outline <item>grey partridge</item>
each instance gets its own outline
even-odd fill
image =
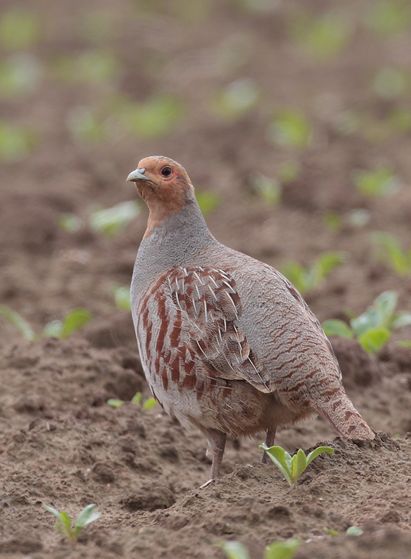
[[[150,209],[146,232],[137,253],[131,286],[132,315],[142,364],[151,391],[166,412],[185,425],[194,423],[207,437],[212,458],[211,479],[218,477],[227,435],[234,438],[265,430],[267,446],[273,445],[276,427],[293,422],[316,412],[328,421],[340,436],[350,439],[374,439],[374,434],[345,393],[337,360],[320,324],[299,293],[287,279],[271,266],[221,244],[211,234],[195,198],[194,189],[184,167],[163,155],[143,158],[126,179],[136,183],[139,194]]]

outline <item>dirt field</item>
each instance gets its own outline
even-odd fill
[[[349,395],[379,436],[371,445],[342,442],[320,418],[280,431],[277,442],[290,450],[313,447],[324,441],[335,447],[335,456],[319,458],[291,490],[273,466],[260,464],[259,438],[228,445],[220,481],[200,490],[210,471],[203,438],[195,430],[186,433],[157,408],[147,411],[128,403],[116,410],[106,404],[110,397],[129,401],[138,390],[149,396],[140,365],[129,312],[116,309],[113,287],[129,284],[135,253],[145,228],[145,209],[114,237],[99,233],[87,224],[90,212],[136,198],[135,190],[124,179],[141,157],[159,152],[183,163],[198,189],[216,194],[218,202],[206,219],[218,240],[280,268],[290,259],[308,265],[324,251],[343,251],[345,261],[320,285],[304,296],[320,320],[359,314],[384,290],[397,290],[400,310],[411,311],[411,275],[399,276],[377,258],[371,234],[380,230],[396,235],[406,248],[410,246],[411,200],[411,123],[404,116],[400,126],[389,125],[394,114],[411,114],[411,25],[389,33],[369,24],[372,1],[345,1],[337,13],[346,23],[346,41],[334,56],[315,55],[292,31],[301,14],[320,19],[333,7],[327,1],[289,2],[210,1],[134,2],[101,0],[61,2],[41,0],[36,3],[3,1],[4,14],[21,7],[34,18],[36,29],[19,43],[0,41],[5,60],[26,60],[37,76],[19,91],[0,85],[1,121],[28,131],[33,137],[20,148],[4,148],[0,123],[0,301],[22,315],[38,333],[49,322],[80,306],[92,312],[90,323],[69,338],[25,341],[15,327],[0,317],[0,557],[63,558],[223,558],[220,542],[233,539],[246,544],[253,559],[262,559],[264,546],[275,540],[295,537],[302,541],[295,559],[408,559],[411,554],[411,348],[399,347],[397,340],[411,339],[411,327],[400,330],[378,354],[367,354],[355,340],[332,339]],[[72,545],[55,533],[52,516],[41,507],[44,502],[74,514],[87,504],[96,503],[103,516]],[[286,107],[303,111],[311,128],[304,146],[288,146],[271,141],[268,128],[275,112]],[[173,96],[175,119],[165,124],[137,123],[131,131],[124,102],[145,103],[155,96]],[[353,171],[389,167],[401,186],[385,196],[366,197],[354,186]],[[231,82],[250,79],[257,99],[248,109],[218,110],[218,96]],[[271,205],[253,187],[258,173],[274,179],[290,160],[300,172],[283,186],[280,203]],[[394,67],[408,74],[404,87],[388,93],[375,77],[381,69]],[[86,223],[71,233],[60,226],[62,214],[74,214]],[[363,536],[344,535],[348,526],[362,527]],[[326,226],[337,213],[339,226]]]

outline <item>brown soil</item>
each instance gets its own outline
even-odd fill
[[[383,289],[398,290],[401,310],[410,310],[411,279],[400,279],[375,260],[369,239],[372,230],[390,231],[408,244],[411,213],[411,138],[408,132],[373,142],[359,134],[348,136],[336,131],[335,114],[351,107],[382,118],[392,106],[374,95],[369,85],[375,72],[384,65],[405,65],[411,46],[409,32],[383,41],[361,23],[368,2],[345,2],[343,10],[354,23],[354,34],[343,52],[330,62],[313,62],[290,40],[285,27],[298,2],[285,2],[264,14],[244,11],[236,0],[206,2],[205,16],[176,15],[166,2],[156,2],[163,10],[137,17],[136,4],[93,0],[86,7],[108,16],[112,28],[103,45],[118,57],[122,69],[114,84],[62,83],[46,71],[38,88],[27,96],[0,101],[1,108],[19,124],[34,126],[40,139],[37,149],[25,160],[1,165],[0,217],[1,301],[19,312],[37,329],[75,307],[86,306],[94,316],[86,328],[67,340],[22,341],[12,326],[0,319],[0,557],[65,558],[222,558],[218,543],[233,538],[246,544],[253,559],[261,558],[264,546],[276,539],[296,537],[302,541],[296,559],[409,558],[411,547],[411,349],[399,348],[394,340],[376,356],[367,355],[354,341],[333,339],[347,390],[360,411],[379,434],[374,443],[361,445],[338,440],[323,421],[317,418],[279,432],[278,443],[289,449],[313,447],[324,441],[335,446],[335,456],[319,458],[291,490],[273,466],[260,464],[259,438],[228,446],[220,481],[200,490],[210,471],[203,438],[195,431],[187,433],[156,409],[146,412],[131,404],[113,410],[106,403],[108,398],[130,399],[138,390],[148,396],[129,315],[114,308],[112,285],[129,283],[135,252],[144,230],[145,212],[115,238],[103,237],[86,228],[71,235],[57,225],[62,213],[73,212],[83,217],[94,206],[106,207],[133,197],[123,179],[142,156],[160,152],[184,163],[195,183],[220,195],[222,204],[206,218],[219,240],[279,267],[289,259],[310,263],[322,250],[344,250],[347,260],[307,300],[321,320],[363,310]],[[172,92],[183,99],[186,116],[171,134],[156,140],[136,139],[114,130],[106,142],[88,145],[74,143],[64,123],[70,110],[81,105],[99,106],[116,89],[139,101],[156,92]],[[297,155],[302,175],[285,188],[281,204],[272,208],[253,193],[249,182],[256,171],[272,176],[290,154],[285,148],[273,148],[266,138],[266,126],[274,107],[300,106],[315,124],[312,146]],[[43,24],[42,39],[32,52],[46,66],[58,55],[75,55],[96,46],[78,30],[86,10],[84,2],[56,3],[43,1],[32,4]],[[225,123],[207,110],[215,90],[243,75],[254,78],[263,92],[258,107],[237,121]],[[389,198],[365,199],[351,185],[352,170],[382,164],[393,166],[404,186]],[[87,503],[96,503],[103,516],[73,546],[60,539],[42,502],[76,514]],[[370,221],[363,229],[348,225],[333,233],[323,225],[323,214],[331,209],[344,215],[356,207],[370,210]],[[227,70],[221,61],[235,50],[244,51],[238,66]],[[306,1],[306,9],[318,14],[328,7],[326,2]],[[361,537],[345,536],[345,529],[354,525],[364,529]],[[399,338],[411,338],[411,331],[403,330]]]

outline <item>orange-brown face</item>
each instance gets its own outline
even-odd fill
[[[128,175],[127,181],[131,182],[135,182],[140,196],[143,198],[150,210],[149,229],[158,224],[172,213],[178,212],[186,205],[188,201],[194,198],[194,190],[189,178],[184,168],[172,159],[162,156],[151,156],[142,159],[139,163],[137,168]]]

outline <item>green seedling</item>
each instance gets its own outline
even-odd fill
[[[291,29],[291,33],[293,37],[310,56],[319,60],[325,60],[330,59],[339,54],[346,45],[350,37],[351,31],[348,22],[335,12],[328,12],[319,17],[312,18],[304,15],[298,17],[292,22]]]
[[[395,35],[407,30],[408,30],[411,24],[411,6],[408,0],[379,0],[370,4],[370,9],[366,18],[366,22],[372,30],[383,36]]]
[[[151,98],[142,103],[136,103],[124,98],[118,99],[113,108],[114,116],[118,119],[120,124],[130,133],[139,138],[157,138],[165,136],[170,133],[181,119],[183,114],[183,110],[181,102],[175,97],[168,95],[160,95]]]
[[[221,203],[221,199],[216,193],[209,191],[197,191],[196,194],[197,201],[201,210],[204,215],[208,214],[215,210]]]
[[[79,56],[66,56],[58,59],[53,63],[53,68],[55,76],[60,79],[69,82],[80,82],[100,84],[110,81],[111,82],[116,79],[119,69],[119,64],[112,53],[100,50],[95,50],[80,54]]]
[[[411,325],[411,312],[405,312],[397,313],[396,309],[398,301],[398,294],[392,291],[386,291],[379,295],[368,309],[356,318],[352,318],[349,325],[345,322],[336,319],[326,320],[322,325],[327,336],[337,336],[357,339],[360,344],[366,351],[371,353],[379,351],[390,339],[392,331],[403,327]]]
[[[0,121],[0,160],[7,162],[15,162],[20,160],[27,156],[32,151],[36,144],[36,138],[32,131],[24,127],[12,125],[3,121]]]
[[[280,446],[267,447],[265,444],[259,445],[268,455],[272,461],[280,471],[291,486],[295,485],[302,474],[311,463],[315,459],[322,454],[327,454],[332,455],[334,451],[333,447],[323,446],[318,447],[307,455],[305,453],[301,448],[292,456]]]
[[[53,514],[56,519],[56,529],[71,542],[76,542],[83,529],[100,518],[101,514],[96,508],[96,504],[89,504],[79,514],[75,520],[66,512],[58,510],[48,505],[43,505],[46,510],[52,514]]]
[[[380,259],[391,267],[395,273],[402,277],[407,276],[411,274],[411,248],[404,250],[396,237],[390,234],[382,232],[378,232],[373,235],[373,240],[379,251],[379,255]]]
[[[0,19],[0,44],[8,50],[20,50],[27,49],[37,42],[40,36],[40,29],[38,19],[36,15],[29,11],[17,8],[13,8],[4,12]]]
[[[134,201],[126,201],[109,208],[94,211],[90,216],[90,226],[95,232],[111,236],[115,235],[124,229],[140,212],[140,207],[138,203]]]
[[[144,400],[141,392],[137,392],[133,397],[130,403],[137,406],[142,408],[144,410],[150,410],[154,408],[157,404],[156,400],[152,397],[150,397]],[[122,407],[126,402],[120,399],[107,399],[107,404],[111,407],[115,409]]]
[[[325,252],[309,267],[305,267],[296,262],[287,262],[282,268],[282,272],[296,287],[303,294],[308,292],[319,286],[330,274],[334,269],[343,263],[344,259],[344,255],[339,252]]]
[[[109,130],[109,126],[106,117],[100,117],[95,110],[85,107],[77,107],[70,111],[67,118],[67,126],[75,141],[91,143],[96,143],[104,141],[107,137]]]
[[[129,311],[131,310],[130,291],[130,287],[121,286],[117,286],[114,290],[114,296],[116,307],[120,310]]]
[[[381,97],[387,99],[394,99],[405,95],[411,84],[411,77],[409,73],[401,69],[394,67],[385,67],[379,70],[374,79],[373,84],[373,88],[376,94]]]
[[[346,531],[346,535],[351,536],[357,537],[362,535],[363,534],[363,530],[360,527],[356,526],[350,526]]]
[[[0,62],[0,96],[7,98],[23,95],[30,93],[35,89],[39,82],[42,74],[42,69],[40,63],[34,56],[27,54],[16,54]]]
[[[60,228],[67,232],[72,233],[79,231],[83,225],[82,219],[74,214],[69,213],[65,213],[60,216],[58,220],[58,224]]]
[[[264,553],[264,559],[293,559],[294,556],[300,545],[300,543],[297,539],[293,538],[288,540],[282,541],[274,542],[266,547]],[[250,559],[250,556],[246,547],[238,541],[228,541],[220,544],[228,559]]]
[[[29,341],[33,341],[36,336],[34,331],[28,322],[18,313],[9,307],[1,304],[0,309],[0,316],[15,327],[24,338]]]
[[[310,124],[302,112],[298,110],[289,109],[285,109],[277,113],[269,127],[268,134],[269,139],[275,143],[286,146],[296,148],[304,148],[308,146],[311,139],[312,133]]]
[[[353,176],[354,184],[360,192],[362,194],[369,197],[379,197],[392,194],[398,190],[400,183],[398,178],[393,174],[391,170],[385,167],[381,167],[374,170],[368,171],[357,171]]]
[[[267,204],[271,205],[275,205],[279,203],[281,198],[282,190],[280,182],[276,178],[272,179],[262,175],[257,174],[253,178],[253,187],[256,192]]]
[[[86,309],[82,308],[78,308],[71,311],[65,316],[63,320],[55,320],[48,323],[43,330],[43,336],[48,337],[53,337],[62,339],[69,337],[88,323],[91,319],[91,313]]]
[[[214,109],[217,114],[222,117],[229,120],[235,120],[239,118],[244,114],[248,112],[257,104],[259,96],[259,91],[254,81],[250,79],[240,79],[231,83],[222,90],[217,96],[213,104]]]
[[[91,318],[91,314],[88,310],[81,308],[75,309],[71,311],[65,316],[63,320],[58,320],[52,321],[45,326],[41,335],[36,334],[28,322],[17,312],[6,306],[0,306],[0,316],[15,327],[26,340],[33,341],[42,337],[47,337],[66,338],[70,336],[85,325]]]

